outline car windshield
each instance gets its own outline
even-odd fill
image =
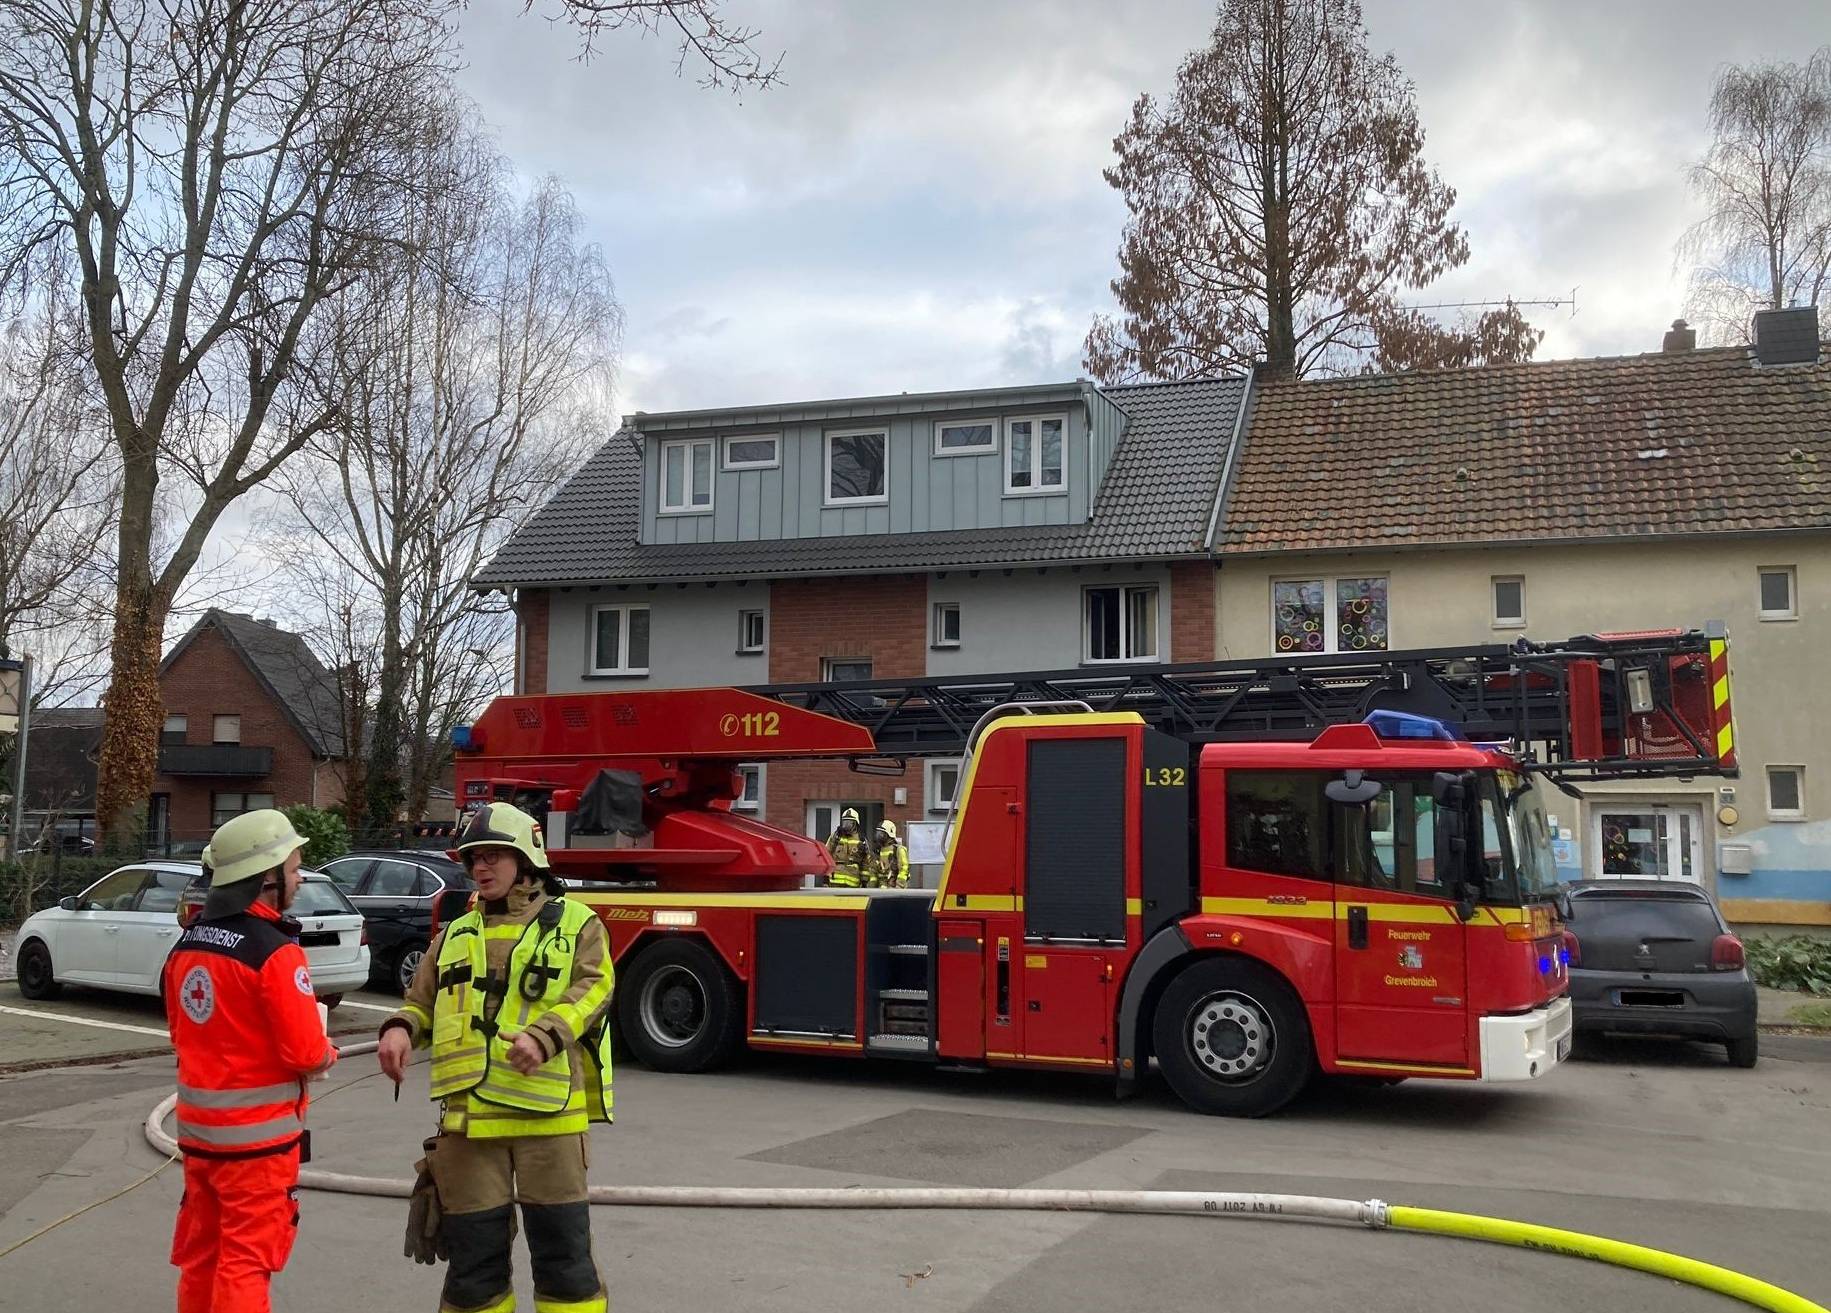
[[[1506,794],[1509,833],[1522,897],[1527,901],[1548,896],[1556,890],[1557,878],[1550,824],[1543,800],[1536,790],[1522,784],[1508,782],[1509,773],[1503,772],[1501,782]]]
[[[292,917],[356,914],[357,910],[344,894],[329,879],[303,880],[293,901],[286,911]]]

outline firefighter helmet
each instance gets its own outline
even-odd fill
[[[856,808],[847,807],[842,812],[840,818],[841,822],[850,821],[856,824],[861,818],[859,813]]]
[[[297,834],[289,819],[277,809],[259,809],[232,818],[217,829],[201,855],[202,863],[211,870],[210,888],[219,888],[259,876],[282,865],[290,853],[304,846],[309,841]]]
[[[893,821],[889,819],[886,819],[878,825],[878,833],[893,840],[897,839],[897,829]]]
[[[538,821],[526,812],[508,803],[497,802],[488,804],[475,811],[459,836],[457,851],[461,853],[473,848],[485,846],[500,846],[514,849],[540,870],[547,870],[550,866]]]

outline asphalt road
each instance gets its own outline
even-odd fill
[[[1728,1069],[1719,1049],[1612,1042],[1529,1088],[1413,1084],[1372,1092],[1321,1086],[1280,1117],[1247,1123],[1191,1115],[1159,1087],[1121,1105],[1099,1079],[964,1074],[775,1057],[706,1077],[665,1076],[626,1066],[617,1073],[618,1125],[593,1131],[592,1179],[604,1183],[790,1185],[940,1184],[1270,1190],[1386,1200],[1514,1217],[1626,1238],[1739,1268],[1830,1304],[1831,1040],[1771,1037],[1756,1070]],[[1389,1232],[1237,1218],[1113,1218],[1062,1214],[823,1213],[595,1209],[597,1253],[618,1309],[854,1310],[869,1305],[1039,1313],[1093,1307],[1516,1311],[1585,1306],[1620,1313],[1728,1309],[1730,1302],[1655,1278],[1540,1253]],[[0,1075],[0,1247],[143,1176],[160,1162],[142,1141],[139,1122],[172,1081],[169,1055]],[[80,1311],[169,1308],[174,1279],[165,1259],[180,1183],[174,1169],[0,1261],[5,1306]],[[294,1313],[434,1307],[439,1274],[401,1258],[402,1201],[306,1193],[301,1241],[274,1289],[274,1308]],[[313,1112],[319,1167],[404,1177],[433,1121],[420,1066],[397,1103],[360,1056],[335,1069]],[[525,1307],[532,1307],[524,1251],[516,1262]],[[95,1016],[99,995],[62,1004]]]

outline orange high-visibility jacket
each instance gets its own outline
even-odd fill
[[[301,1141],[308,1099],[303,1078],[329,1067],[336,1057],[319,1017],[305,953],[295,940],[299,925],[260,903],[243,914],[192,923],[165,963],[163,982],[168,1024],[178,1063],[177,1141],[186,1154],[237,1159],[289,1150]]]

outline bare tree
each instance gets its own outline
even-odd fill
[[[499,635],[506,617],[469,588],[469,579],[605,434],[603,395],[619,334],[620,315],[601,254],[582,240],[582,222],[563,186],[547,178],[517,201],[507,165],[482,141],[469,106],[453,101],[428,118],[413,170],[433,184],[403,216],[397,258],[371,272],[335,315],[340,341],[333,403],[341,418],[312,443],[316,459],[291,469],[281,483],[323,548],[373,602],[380,652],[365,750],[363,810],[372,829],[390,825],[404,805],[417,818],[440,768],[450,725],[501,684]]]
[[[448,4],[427,0],[0,0],[0,272],[15,274],[36,262],[74,270],[79,281],[89,367],[102,397],[121,472],[115,611],[97,811],[112,836],[132,841],[131,816],[149,794],[162,715],[156,670],[165,614],[224,511],[337,419],[298,383],[319,369],[327,340],[318,321],[395,231],[398,195],[412,179],[403,171],[398,108],[443,78],[449,57]],[[156,529],[168,524],[170,549],[154,553]]]
[[[1710,108],[1712,145],[1690,172],[1691,187],[1709,210],[1679,243],[1679,258],[1692,264],[1690,312],[1715,340],[1748,342],[1755,309],[1817,303],[1831,288],[1831,47],[1825,47],[1804,64],[1768,63],[1723,68],[1713,85]]]
[[[629,28],[646,35],[671,34],[679,38],[675,72],[682,72],[690,60],[699,70],[702,87],[765,90],[781,81],[781,56],[768,60],[754,47],[761,30],[731,22],[724,14],[724,0],[555,0],[558,11],[582,30],[587,56],[593,52],[596,39],[603,33]],[[535,10],[537,0],[524,0],[524,10]]]
[[[1084,345],[1087,369],[1101,381],[1198,376],[1239,369],[1261,359],[1273,372],[1343,371],[1376,350],[1390,367],[1420,367],[1463,358],[1502,359],[1528,357],[1540,338],[1510,304],[1464,332],[1441,328],[1398,303],[1398,292],[1423,286],[1468,260],[1467,238],[1448,217],[1456,196],[1426,163],[1411,87],[1391,55],[1371,55],[1357,0],[1221,0],[1210,44],[1185,59],[1168,103],[1143,95],[1114,145],[1119,161],[1104,174],[1131,211],[1119,252],[1121,274],[1112,284],[1122,317],[1097,317]]]

